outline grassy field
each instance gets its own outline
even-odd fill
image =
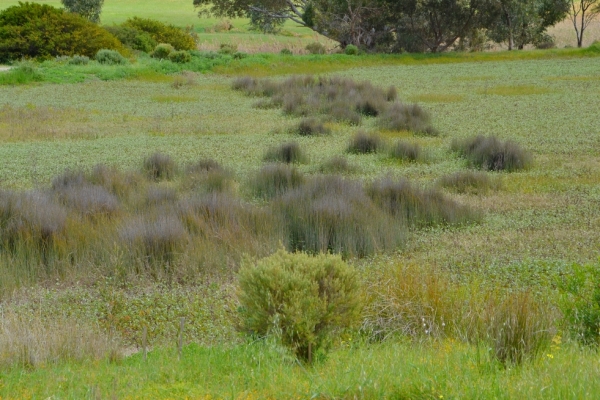
[[[253,55],[239,61],[227,56],[179,66],[142,57],[127,66],[72,66],[52,61],[34,65],[38,82],[0,85],[0,212],[9,193],[34,190],[40,198],[70,195],[56,178],[68,170],[94,176],[98,163],[118,194],[119,205],[106,216],[80,216],[70,211],[65,220],[65,236],[55,242],[56,261],[42,247],[34,252],[36,236],[0,248],[0,399],[41,398],[427,398],[592,398],[598,395],[598,349],[581,345],[572,334],[563,308],[567,298],[559,283],[584,264],[597,272],[600,260],[600,123],[594,106],[600,97],[599,55],[597,48],[433,55],[299,56]],[[269,150],[291,141],[298,143],[306,159],[293,167],[307,179],[324,176],[337,156],[349,164],[338,175],[367,186],[381,178],[408,178],[416,188],[436,190],[450,200],[483,217],[468,223],[411,227],[403,233],[402,246],[361,257],[348,256],[365,290],[362,328],[337,337],[328,356],[306,366],[270,340],[251,341],[238,332],[237,269],[247,258],[265,256],[281,246],[278,222],[271,219],[274,201],[255,195],[255,183]],[[259,99],[232,88],[234,78],[248,75],[282,82],[293,73],[367,81],[384,90],[393,85],[401,102],[420,104],[430,115],[438,136],[383,129],[378,118],[364,116],[360,127],[330,120],[324,123],[330,134],[301,137],[295,130],[301,118],[273,107],[257,106]],[[194,194],[204,195],[207,185],[224,185],[215,205],[224,205],[234,218],[220,222],[225,228],[201,226],[202,235],[185,237],[166,263],[141,262],[125,242],[123,233],[140,226],[139,216],[167,216]],[[513,141],[533,155],[532,167],[517,172],[486,172],[490,186],[462,193],[439,185],[440,180],[471,169],[451,148],[454,142],[478,135]],[[117,23],[130,16],[156,17],[180,26],[194,24],[210,47],[229,40],[250,46],[256,36],[274,48],[284,40],[315,40],[311,35],[288,27],[297,37],[267,37],[247,32],[242,23],[236,33],[201,32],[219,21],[198,19],[188,2],[106,2],[103,23]],[[493,356],[500,343],[478,339],[494,330],[496,311],[514,299],[526,299],[520,314],[544,324],[544,348],[521,365],[503,364]],[[172,178],[158,182],[147,177],[143,161],[156,151],[170,155],[179,168]],[[378,135],[386,150],[368,154],[348,153],[349,142],[360,129]],[[399,141],[419,146],[422,156],[413,162],[394,159],[387,150]],[[190,172],[192,163],[210,158],[225,168],[207,182]],[[142,348],[146,340],[150,350],[145,361]],[[386,338],[367,333],[380,328]],[[178,331],[181,317],[185,318],[185,332]],[[16,3],[0,0],[0,8]],[[184,347],[178,355],[179,336]]]

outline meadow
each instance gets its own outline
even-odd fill
[[[598,394],[598,347],[584,345],[569,324],[564,280],[600,268],[600,124],[595,107],[600,97],[599,52],[596,48],[426,55],[303,55],[255,54],[243,59],[199,57],[188,66],[142,57],[125,66],[71,65],[53,61],[30,65],[40,78],[20,85],[5,81],[0,88],[0,211],[11,200],[25,208],[30,201],[66,217],[50,253],[34,234],[2,246],[0,256],[0,399],[35,398],[427,398],[590,398]],[[336,337],[330,352],[309,365],[298,360],[273,339],[249,339],[239,332],[237,273],[240,266],[294,243],[282,233],[291,228],[279,219],[299,206],[294,200],[260,186],[278,146],[295,142],[303,153],[299,162],[281,168],[283,173],[318,187],[320,181],[364,205],[361,188],[376,201],[376,186],[408,179],[415,196],[433,191],[446,199],[441,204],[456,220],[415,222],[398,230],[400,237],[376,251],[342,248],[346,261],[357,270],[365,302],[360,328]],[[431,116],[432,134],[384,128],[378,116],[363,115],[359,126],[332,119],[324,119],[323,134],[298,134],[301,116],[266,103],[270,98],[248,95],[236,79],[248,76],[283,84],[292,74],[366,82],[385,91],[393,85],[400,102],[417,104]],[[277,51],[283,42],[300,52],[314,36],[290,26],[291,36],[265,36],[247,31],[241,21],[234,22],[239,32],[211,33],[218,20],[198,20],[189,2],[106,2],[102,23],[120,22],[128,16],[156,17],[180,26],[193,25],[208,49],[230,41],[250,48],[258,37]],[[514,142],[532,156],[532,165],[520,171],[480,171],[479,180],[461,187],[454,180],[476,168],[454,150],[455,144],[478,135]],[[543,335],[529,360],[508,362],[497,354],[519,343],[496,333],[499,311],[515,306],[524,317],[524,335]],[[407,222],[392,218],[382,224],[379,213],[365,206],[350,229],[379,239]],[[131,244],[138,230],[151,229],[144,217],[174,234],[158,251]],[[350,150],[360,131],[376,136],[379,148],[366,153]],[[92,195],[105,202],[85,201],[89,186],[108,188]],[[60,208],[44,203],[50,195],[62,200]],[[210,211],[200,219],[197,208]],[[184,220],[183,229],[170,216]],[[0,0],[0,8],[15,3]],[[409,159],[406,148],[418,154]]]

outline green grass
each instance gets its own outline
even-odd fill
[[[503,368],[490,361],[485,348],[479,348],[449,341],[438,343],[388,343],[367,345],[348,343],[312,367],[302,367],[272,345],[259,343],[229,347],[202,348],[195,345],[185,346],[180,360],[174,347],[149,352],[146,363],[140,353],[115,364],[104,361],[89,363],[66,363],[30,371],[14,370],[4,372],[0,381],[0,396],[8,398],[46,398],[51,396],[70,399],[81,398],[226,398],[247,399],[268,398],[279,399],[302,398],[416,398],[446,399],[451,398],[517,398],[540,399],[555,398],[574,399],[594,397],[599,391],[597,354],[592,351],[582,351],[569,345],[559,345],[545,354],[537,363],[515,368]]]

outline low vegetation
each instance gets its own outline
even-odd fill
[[[504,170],[509,172],[531,168],[532,162],[532,155],[523,149],[517,144],[511,141],[502,142],[496,137],[490,137],[478,136],[472,138],[461,140],[454,140],[451,146],[452,150],[456,152],[461,156],[467,159],[469,165],[480,169],[492,171],[500,171]]]

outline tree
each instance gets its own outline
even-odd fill
[[[513,50],[514,48],[523,49],[525,45],[532,43],[535,44],[547,41],[549,37],[546,33],[546,29],[551,26],[564,19],[567,11],[567,0],[495,0],[495,6],[498,11],[498,17],[493,24],[489,28],[489,34],[492,39],[498,43],[507,42],[509,50]]]
[[[96,23],[100,23],[100,16],[104,0],[61,0],[62,3],[66,10],[72,13],[76,13],[87,19],[92,22]]]
[[[589,25],[600,13],[600,3],[596,0],[569,0],[569,5],[568,14],[573,24],[576,33],[577,41],[577,45],[580,49],[582,46],[584,32]]]

